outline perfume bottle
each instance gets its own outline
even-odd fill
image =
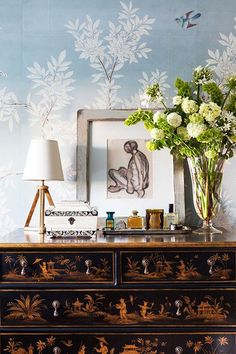
[[[114,218],[114,216],[115,212],[114,212],[108,211],[110,212],[105,212],[107,213],[106,224],[106,229],[109,230],[114,230],[115,223]]]
[[[133,210],[132,212],[132,216],[129,216],[127,220],[127,228],[132,229],[142,229],[143,227],[143,218],[139,216],[138,217],[138,212],[137,210]]]
[[[169,204],[169,212],[165,214],[164,219],[164,228],[166,229],[170,229],[171,224],[178,224],[178,214],[174,212],[174,204]]]

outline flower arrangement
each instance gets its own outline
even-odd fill
[[[163,105],[164,110],[145,110],[139,109],[128,117],[124,123],[128,126],[133,125],[141,121],[144,122],[144,126],[150,133],[152,140],[147,143],[147,148],[152,151],[161,149],[166,147],[171,149],[171,153],[181,157],[196,157],[204,155],[209,159],[220,157],[229,158],[233,156],[233,150],[236,145],[236,75],[226,79],[224,84],[218,84],[213,80],[214,72],[208,67],[203,67],[199,66],[193,72],[193,77],[191,82],[186,82],[179,78],[176,79],[175,86],[177,89],[177,95],[173,97],[173,107],[169,109],[166,105],[158,83],[156,83],[146,88],[145,97],[145,104],[156,102]]]
[[[204,67],[198,66],[193,72],[191,81],[187,82],[178,77],[174,83],[177,90],[177,95],[173,97],[173,107],[168,107],[162,94],[158,82],[146,88],[144,96],[145,106],[155,103],[163,106],[163,109],[154,110],[146,109],[139,109],[133,113],[125,120],[125,125],[130,126],[142,121],[145,127],[150,133],[151,139],[147,144],[147,148],[151,151],[159,150],[163,148],[169,148],[171,153],[181,158],[189,158],[190,162],[190,168],[195,196],[194,201],[196,210],[198,214],[207,224],[208,230],[212,219],[217,212],[220,200],[220,193],[222,177],[222,169],[225,160],[233,156],[236,145],[236,75],[226,78],[223,83],[218,83],[214,78],[214,72],[208,66]]]

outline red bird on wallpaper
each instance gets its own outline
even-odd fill
[[[191,22],[197,19],[201,16],[201,13],[198,13],[194,15],[191,17],[191,14],[196,10],[193,10],[186,13],[182,16],[180,18],[176,18],[175,21],[183,28],[187,29],[193,27],[197,25],[197,23],[193,23]]]

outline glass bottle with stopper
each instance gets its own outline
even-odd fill
[[[166,229],[170,229],[171,224],[178,224],[178,214],[174,212],[174,204],[169,204],[169,212],[165,214],[164,219],[164,228]]]
[[[115,212],[111,211],[107,211],[109,212],[105,212],[107,213],[106,224],[106,229],[109,230],[114,230],[115,223],[114,218],[114,216]]]
[[[143,229],[144,224],[143,222],[143,218],[140,216],[138,216],[138,212],[137,210],[133,210],[132,213],[132,215],[128,217],[127,222],[127,228],[132,229]]]

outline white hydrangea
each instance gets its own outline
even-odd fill
[[[166,115],[162,112],[164,111],[156,111],[154,115],[153,114],[153,119],[154,123],[158,123],[159,119],[162,118],[166,118]]]
[[[175,112],[173,112],[167,115],[167,121],[172,127],[176,128],[180,126],[182,122],[182,117],[178,114]]]
[[[200,124],[196,123],[188,123],[187,128],[187,129],[189,136],[194,138],[198,137],[201,133],[207,129],[207,126],[205,124],[201,123]]]
[[[152,139],[159,140],[163,139],[165,136],[165,134],[163,130],[162,129],[154,128],[153,128],[150,133],[150,134],[152,138]]]
[[[200,106],[199,113],[203,115],[206,121],[210,123],[215,121],[215,120],[221,113],[221,109],[217,104],[213,102],[205,103],[203,102]]]
[[[190,100],[190,99],[186,97],[187,98],[183,98],[181,106],[183,111],[187,114],[197,113],[196,112],[198,111],[198,107],[197,103],[193,100]]]
[[[178,95],[176,96],[174,96],[173,99],[173,104],[176,105],[180,105],[182,102],[182,97]]]

